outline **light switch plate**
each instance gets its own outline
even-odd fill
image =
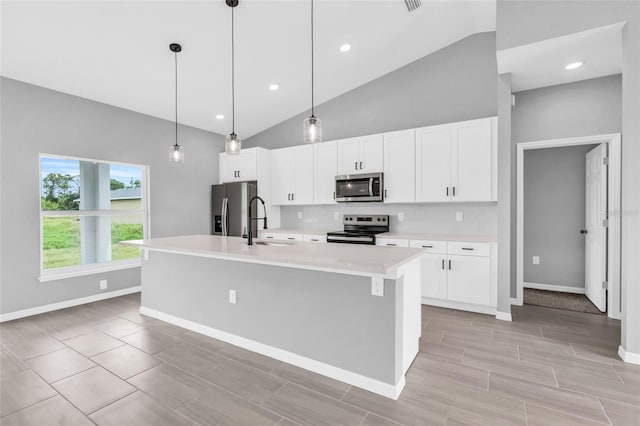
[[[464,217],[463,212],[456,212],[456,221],[460,222],[464,220]]]
[[[540,257],[538,256],[533,256],[533,257],[532,261],[534,265],[539,265],[540,263]]]
[[[334,219],[335,221],[339,221],[339,214],[338,212],[334,212]]]
[[[404,214],[403,212],[399,212],[398,215],[398,221],[402,222],[403,220],[404,222]]]
[[[297,212],[298,219],[302,219],[303,217],[303,213],[301,212]]]
[[[385,279],[381,278],[372,277],[371,286],[371,294],[375,296],[378,296],[383,297],[384,295],[384,280]]]
[[[236,304],[236,290],[232,289],[230,289],[229,292],[229,303],[234,304]]]
[[[100,280],[99,282],[100,290],[104,290],[107,289],[108,285],[108,284],[107,280]]]

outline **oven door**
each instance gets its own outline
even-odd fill
[[[383,177],[382,173],[377,173],[373,174],[349,175],[336,176],[336,202],[352,202],[375,201],[383,201],[382,192],[383,194]]]

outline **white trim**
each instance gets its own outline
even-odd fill
[[[102,293],[81,298],[30,308],[18,311],[8,312],[10,313],[0,314],[0,323],[26,317],[62,309],[94,302],[117,297],[134,293],[141,291],[141,286],[135,286],[106,293]]]
[[[119,210],[116,209],[112,210],[77,210],[41,211],[41,215],[44,217],[77,216],[83,217],[84,216],[107,216],[130,215],[135,215],[139,214],[144,215],[145,211],[143,210]]]
[[[452,309],[461,310],[479,313],[483,314],[494,315],[496,314],[496,307],[459,302],[448,300],[433,298],[426,297],[422,297],[422,304],[425,305],[435,306]]]
[[[77,267],[56,268],[42,271],[38,281],[42,283],[83,276],[127,269],[136,268],[141,266],[141,261],[139,257],[138,258],[124,259],[120,261],[116,261],[76,266]]]
[[[355,373],[306,357],[288,351],[209,327],[146,307],[140,306],[140,313],[147,316],[158,319],[188,330],[214,338],[231,344],[305,369],[352,385],[392,399],[397,399],[405,385],[405,379],[403,374],[398,383],[394,385],[386,383]]]
[[[512,322],[512,317],[511,313],[501,312],[496,312],[496,314],[495,316],[497,320],[506,321]]]
[[[528,288],[549,291],[563,292],[568,293],[581,294],[585,294],[585,287],[577,287],[554,285],[537,283],[523,282],[523,287]]]
[[[608,317],[621,319],[620,293],[621,289],[620,271],[621,265],[620,253],[621,231],[621,202],[620,198],[621,190],[621,134],[608,134],[548,140],[518,143],[516,168],[517,180],[517,199],[516,216],[517,220],[516,249],[517,305],[523,305],[524,269],[524,219],[523,215],[524,203],[524,150],[604,143],[608,143],[609,153],[609,176],[608,183],[609,205],[609,229],[607,242],[609,257],[608,269],[609,273],[608,280],[609,286],[607,306]]]
[[[510,304],[512,305],[521,306],[524,304],[521,302],[519,302],[517,296],[516,298],[512,297],[511,299],[510,297]]]
[[[636,364],[640,365],[640,353],[636,353],[628,352],[624,349],[622,345],[619,346],[618,354],[623,361],[629,363]]]

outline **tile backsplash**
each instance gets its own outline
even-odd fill
[[[497,202],[489,203],[413,204],[353,203],[342,203],[334,205],[310,206],[281,206],[281,228],[327,231],[343,229],[342,220],[344,214],[386,214],[390,216],[390,232],[452,234],[495,235],[497,231]],[[462,212],[464,221],[456,221],[456,212]],[[398,219],[402,212],[403,220]]]

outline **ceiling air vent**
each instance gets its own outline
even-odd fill
[[[421,1],[422,0],[404,0],[406,6],[409,12],[411,12],[422,6]]]

